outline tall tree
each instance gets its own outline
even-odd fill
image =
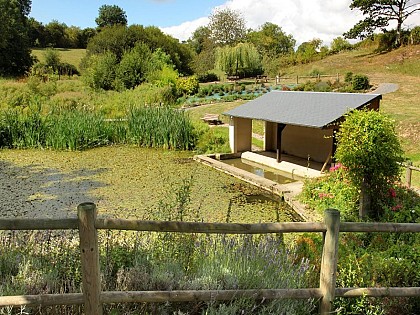
[[[0,75],[21,75],[28,71],[33,63],[33,59],[31,56],[29,35],[28,18],[31,8],[31,0],[0,0]]]
[[[127,19],[126,13],[123,9],[116,5],[102,5],[99,9],[99,15],[95,20],[99,28],[100,27],[119,25],[123,25],[126,26],[128,22]]]
[[[203,73],[214,68],[215,60],[215,49],[216,45],[211,38],[211,34],[210,29],[206,26],[201,26],[195,30],[190,38],[187,43],[195,53],[192,65],[194,72],[199,73]]]
[[[211,33],[211,37],[215,43],[221,46],[226,45],[234,45],[244,40],[246,35],[246,28],[245,21],[240,12],[226,8],[224,9],[217,10],[209,17],[210,21],[208,27]]]
[[[343,35],[347,38],[365,38],[373,34],[376,29],[383,29],[388,26],[391,21],[396,21],[397,25],[396,31],[397,35],[395,44],[397,47],[401,45],[402,26],[405,20],[415,12],[420,10],[420,4],[418,0],[353,0],[349,7],[352,9],[357,9],[361,11],[366,18],[361,20]]]
[[[255,45],[261,54],[267,54],[271,56],[276,56],[282,54],[286,54],[294,51],[294,47],[296,42],[292,35],[288,35],[283,31],[281,27],[276,24],[270,22],[266,22],[256,31],[251,31],[247,36],[248,40]]]
[[[65,48],[70,47],[69,43],[69,39],[67,35],[66,31],[69,27],[64,23],[62,23],[57,20],[53,20],[45,26],[46,35],[47,39],[47,46],[58,48],[58,47],[63,48]]]
[[[218,47],[216,51],[216,68],[217,68],[223,71],[228,75],[236,75],[243,76],[249,74],[254,74],[261,71],[261,61],[260,56],[257,50],[253,44],[249,43],[240,43],[233,47],[230,46]]]

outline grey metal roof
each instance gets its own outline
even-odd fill
[[[358,109],[368,104],[373,100],[379,98],[383,97],[379,94],[334,93],[328,92],[309,92],[287,91],[279,91],[275,90],[265,94],[255,99],[224,113],[226,115],[236,117],[254,119],[294,125],[322,128],[335,121],[352,109]]]

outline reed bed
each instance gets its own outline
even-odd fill
[[[197,136],[189,117],[185,112],[168,107],[138,107],[129,109],[127,120],[106,120],[102,114],[84,110],[73,110],[65,109],[52,111],[46,115],[42,113],[40,108],[23,110],[15,109],[9,109],[0,113],[0,148],[44,148],[58,150],[82,150],[99,146],[127,143],[145,147],[186,150],[194,149],[197,140]]]

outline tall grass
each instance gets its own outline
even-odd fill
[[[106,123],[101,115],[89,112],[77,111],[60,111],[62,112],[52,114],[46,118],[45,123],[46,128],[45,147],[60,150],[66,149],[71,150],[81,150],[94,147],[107,145],[114,142],[118,138],[115,134],[115,128],[109,124]]]
[[[55,110],[46,115],[41,114],[41,107],[36,108],[9,109],[0,113],[0,147],[15,148],[49,148],[59,150],[83,150],[89,148],[111,144],[131,143],[144,147],[187,150],[194,148],[197,138],[195,130],[188,116],[183,111],[179,111],[169,107],[144,107],[132,108],[129,112],[127,120],[106,121],[102,114],[84,110],[67,109]]]
[[[161,107],[143,107],[131,108],[128,118],[128,131],[127,136],[130,142],[143,147],[162,147],[168,149],[179,149],[186,150],[194,148],[197,139],[193,126],[187,114],[183,111],[178,110],[165,106]]]

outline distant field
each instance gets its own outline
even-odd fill
[[[57,51],[59,51],[61,60],[62,62],[66,62],[75,66],[79,69],[79,66],[82,59],[85,55],[86,53],[86,49],[72,49],[60,48],[56,48]],[[31,53],[41,62],[45,61],[44,60],[44,55],[43,53],[45,49],[41,48],[34,48]]]

